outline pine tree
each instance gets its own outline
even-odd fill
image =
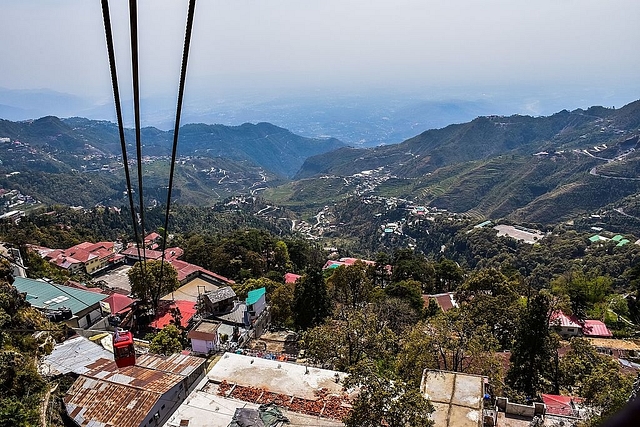
[[[319,268],[313,268],[296,283],[293,306],[295,322],[299,328],[304,329],[320,324],[330,314],[331,306],[322,272]]]
[[[550,297],[544,293],[540,293],[530,299],[527,310],[521,318],[516,334],[514,345],[511,352],[510,365],[506,380],[508,385],[514,390],[532,398],[542,391],[546,382],[553,370],[553,357],[555,353],[555,341],[551,335],[549,327]]]

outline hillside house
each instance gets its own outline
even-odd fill
[[[575,336],[582,336],[594,338],[609,338],[613,336],[604,323],[598,320],[594,320],[590,319],[582,321],[573,315],[569,316],[561,311],[557,311],[552,314],[550,320],[550,327],[555,328],[558,333],[564,338],[569,338]]]
[[[163,425],[188,394],[192,386],[203,377],[205,359],[182,355],[174,355],[167,357],[152,355],[146,355],[139,358],[136,365],[120,368],[112,361],[99,360],[93,365],[88,366],[89,370],[80,375],[68,391],[63,400],[67,413],[78,426],[150,427]]]
[[[102,270],[116,264],[124,262],[124,258],[114,251],[115,246],[113,242],[100,242],[96,243],[84,242],[66,249],[51,249],[43,247],[31,246],[30,249],[37,251],[40,256],[60,268],[68,271],[73,274],[82,272],[91,275],[95,274]]]
[[[231,287],[226,286],[213,291],[204,293],[202,297],[203,305],[203,312],[214,314],[214,315],[228,312],[234,309],[234,302],[237,297],[235,293]]]
[[[101,301],[105,300],[108,296],[101,293],[87,291],[43,281],[25,278],[15,277],[13,285],[19,292],[26,294],[26,300],[34,307],[50,315],[66,310],[70,310],[70,317],[65,319],[61,318],[69,327],[86,329],[92,325],[103,317],[100,305]]]
[[[249,318],[250,322],[254,322],[264,311],[266,308],[266,288],[263,287],[258,289],[250,291],[245,302],[249,314]]]
[[[429,295],[422,295],[425,307],[428,307],[432,300],[435,301],[436,304],[444,313],[452,308],[458,307],[458,304],[455,299],[455,292],[448,292],[444,293]]]
[[[207,354],[218,351],[219,347],[220,339],[218,330],[222,322],[203,319],[188,333],[188,338],[190,339],[193,352]]]
[[[285,283],[288,284],[295,284],[297,280],[301,278],[303,276],[292,273],[286,273],[284,277]]]

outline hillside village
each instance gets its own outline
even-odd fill
[[[229,278],[184,260],[185,250],[177,246],[162,249],[162,236],[156,232],[146,235],[142,246],[117,242],[84,242],[65,249],[29,245],[25,248],[53,267],[74,276],[90,278],[89,285],[70,280],[63,284],[51,279],[28,279],[25,269],[15,269],[13,286],[32,308],[39,309],[50,322],[66,326],[67,334],[41,361],[39,371],[54,384],[67,377],[74,382],[62,397],[64,411],[76,425],[161,426],[213,426],[244,425],[241,420],[269,418],[272,426],[288,424],[316,426],[350,425],[349,414],[357,412],[358,387],[344,386],[349,371],[339,362],[329,362],[299,332],[283,327],[278,319],[281,301],[267,292],[271,282],[256,281],[248,289]],[[446,363],[420,369],[421,380],[411,386],[432,404],[435,412],[422,414],[439,426],[481,426],[578,425],[601,411],[581,395],[542,393],[538,402],[514,402],[504,395],[497,378],[446,365]],[[588,318],[576,311],[570,315],[560,308],[552,310],[545,327],[559,338],[559,354],[574,358],[574,343],[585,343],[594,353],[614,362],[627,376],[640,373],[640,346],[635,339],[618,339],[601,319]],[[369,271],[388,295],[410,295],[398,292],[396,275],[418,273],[417,264],[401,273],[408,267],[352,257],[339,257],[337,248],[326,248],[329,252],[322,270],[329,287],[337,287],[345,274]],[[403,209],[404,216],[395,222],[384,222],[385,214],[380,214],[380,236],[402,236],[404,227],[421,227],[439,219],[449,221],[468,221],[446,211],[375,196],[365,202],[382,205],[387,210]],[[138,296],[129,272],[142,262],[164,261],[175,272],[176,288],[159,296],[157,308]],[[439,284],[428,293],[419,288],[419,310],[444,319],[485,298],[470,299],[466,291]],[[533,229],[484,221],[466,228],[467,236],[492,228],[496,238],[504,236],[532,246],[552,235]],[[301,287],[312,276],[285,271],[273,292]],[[606,237],[607,231],[600,228],[589,240],[590,244],[622,247],[633,242],[621,235]],[[155,355],[156,338],[150,342],[146,337],[161,337],[170,343],[171,330],[179,331],[184,343]],[[511,353],[494,348],[494,357],[509,370]],[[345,293],[341,304],[367,309],[354,294]],[[8,259],[22,266],[20,251],[6,251]],[[326,224],[327,216],[317,215],[317,229]],[[345,289],[356,286],[352,276]]]

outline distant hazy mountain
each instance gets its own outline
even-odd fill
[[[179,136],[179,155],[196,155],[210,157],[221,157],[236,161],[248,161],[272,173],[282,176],[292,176],[300,167],[307,157],[336,149],[345,145],[335,138],[307,138],[296,135],[285,129],[266,123],[233,126],[195,124],[182,126]],[[117,126],[111,122],[90,120],[82,118],[59,119],[49,116],[35,120],[15,122],[0,119],[0,137],[7,137],[27,142],[34,147],[45,147],[70,167],[76,167],[73,160],[90,152],[108,155],[119,155],[121,151]],[[151,127],[142,129],[143,156],[165,156],[170,154],[173,137],[173,132],[164,131]],[[135,136],[132,130],[128,128],[126,135],[130,158],[134,157]]]
[[[330,200],[323,200],[324,205],[355,193],[401,197],[473,216],[495,218],[507,217],[522,221],[554,223],[609,206],[618,207],[635,216],[640,216],[640,205],[629,198],[640,191],[640,100],[619,109],[593,107],[586,110],[562,111],[549,117],[501,116],[480,117],[470,122],[427,131],[400,144],[366,149],[341,148],[337,151],[309,158],[296,176],[297,182],[269,192],[266,196],[277,195],[276,201],[299,206],[312,205],[309,194],[320,194],[317,189],[331,184],[334,191]]]
[[[509,153],[532,154],[542,150],[558,150],[606,142],[640,126],[640,100],[619,109],[609,109],[601,107],[593,107],[586,110],[579,109],[571,112],[564,110],[549,117],[513,116],[481,116],[467,123],[451,125],[441,129],[428,130],[399,144],[363,149],[343,148],[337,153],[328,153],[307,159],[295,179],[305,178],[320,174],[350,175],[365,170],[385,167],[393,174],[404,177],[418,177],[442,167],[466,161],[486,159]]]

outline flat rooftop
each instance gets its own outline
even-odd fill
[[[237,408],[245,408],[258,409],[259,404],[247,402],[219,395],[211,390],[203,390],[201,385],[208,380],[205,379],[198,387],[173,414],[164,427],[228,427]],[[343,426],[342,422],[294,412],[281,407],[281,411],[290,421],[291,425],[299,426],[328,427],[338,427]]]
[[[504,225],[498,225],[493,228],[498,231],[498,236],[508,236],[517,240],[523,241],[524,243],[533,244],[539,240],[545,237],[545,234],[539,231],[530,229],[525,229],[521,227],[516,226]]]
[[[435,409],[431,416],[437,426],[450,427],[478,427],[482,425],[482,402],[484,394],[484,377],[454,372],[425,370],[422,380],[421,391],[426,398],[430,399]]]
[[[219,382],[225,381],[231,384],[263,388],[272,392],[308,399],[317,399],[315,391],[324,388],[330,393],[343,394],[342,382],[346,376],[345,373],[300,365],[292,363],[270,360],[231,353],[225,353],[207,375],[210,381]]]
[[[198,295],[203,293],[217,290],[220,287],[198,277],[197,277],[188,282],[172,293],[166,295],[161,298],[163,300],[183,300],[197,303]]]

